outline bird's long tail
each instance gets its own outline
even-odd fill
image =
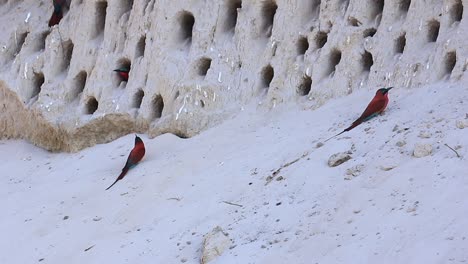
[[[362,123],[362,119],[360,118],[358,119],[352,123],[352,125],[345,129],[341,132],[331,137],[324,141],[325,142],[326,142],[342,134],[343,133],[351,130]]]
[[[107,188],[105,189],[107,190],[109,189],[114,185],[125,176],[128,171],[128,169],[126,165],[122,170],[122,171],[118,178]]]

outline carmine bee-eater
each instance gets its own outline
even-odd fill
[[[343,133],[351,130],[363,122],[367,121],[376,116],[384,111],[389,101],[388,96],[388,92],[394,87],[390,87],[386,88],[381,88],[377,90],[376,94],[372,100],[364,111],[358,119],[353,122],[350,126],[338,134],[324,141],[325,142],[333,138],[342,134]]]
[[[124,81],[128,82],[129,77],[129,73],[130,69],[129,67],[122,67],[118,69],[113,70],[122,78],[123,82]]]
[[[54,11],[53,12],[48,24],[50,28],[51,27],[58,24],[60,24],[59,23],[63,17],[63,9],[66,2],[65,0],[53,0]]]
[[[143,142],[141,138],[136,135],[135,136],[135,145],[133,149],[131,151],[129,155],[126,163],[121,173],[112,185],[109,186],[106,190],[110,189],[112,186],[120,180],[124,178],[124,177],[130,169],[136,166],[142,159],[145,154],[145,147]]]

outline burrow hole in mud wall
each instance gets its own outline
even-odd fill
[[[317,18],[319,18],[320,14],[320,10],[321,0],[312,0],[308,2],[308,4],[309,16],[314,19]]]
[[[128,81],[131,69],[131,61],[127,58],[122,58],[117,61],[117,64],[114,70],[115,79],[115,83],[118,87],[123,82],[127,83]]]
[[[83,70],[77,74],[73,80],[73,89],[71,95],[72,95],[71,100],[74,100],[80,94],[83,92],[86,85],[87,77],[87,72]]]
[[[234,33],[237,22],[238,16],[238,9],[242,8],[242,1],[240,0],[227,0],[226,5],[225,21],[224,23],[223,30],[226,32],[230,32]]]
[[[204,57],[200,59],[199,59],[196,65],[197,72],[199,76],[206,76],[209,69],[210,69],[212,60],[210,58]]]
[[[342,9],[344,12],[345,14],[349,6],[349,0],[339,0],[339,4],[341,8],[339,9]]]
[[[357,27],[361,25],[362,24],[359,20],[354,17],[350,16],[349,18],[348,16],[348,25],[355,27]]]
[[[363,36],[364,38],[368,37],[372,37],[376,34],[377,30],[374,28],[369,28],[363,31]]]
[[[427,27],[427,41],[430,42],[436,42],[439,34],[440,26],[440,22],[436,20],[432,20],[428,22]]]
[[[151,118],[154,119],[159,118],[163,115],[162,114],[164,107],[164,102],[162,97],[160,94],[156,94],[158,95],[154,96],[151,102],[152,112]]]
[[[179,29],[178,38],[180,42],[186,43],[190,45],[192,41],[193,32],[193,28],[195,23],[195,19],[192,13],[186,11],[181,12],[178,17]]]
[[[395,53],[403,53],[406,45],[406,33],[404,33],[401,35],[395,40],[394,45],[394,49]]]
[[[30,32],[24,32],[22,33],[15,33],[13,44],[14,44],[13,53],[14,56],[18,55],[21,51],[22,48],[29,33]]]
[[[342,55],[341,51],[337,49],[334,49],[330,52],[328,64],[328,68],[327,75],[329,75],[335,72],[336,68],[336,66],[340,63]]]
[[[297,55],[304,55],[308,49],[309,48],[309,44],[308,40],[306,36],[300,36],[298,40],[296,45]]]
[[[315,44],[317,49],[321,49],[327,42],[328,38],[328,34],[324,32],[320,31],[320,33],[319,31],[315,37]]]
[[[398,9],[401,14],[406,14],[408,11],[411,4],[411,0],[400,0],[398,3]]]
[[[145,53],[146,43],[146,35],[142,35],[144,36],[141,36],[138,42],[137,41],[135,56],[136,58],[143,57]]]
[[[449,51],[445,56],[445,60],[444,62],[445,66],[445,70],[444,75],[451,75],[452,72],[456,64],[457,60],[457,58],[456,51]]]
[[[88,98],[85,104],[85,108],[84,110],[86,115],[91,115],[97,111],[99,104],[95,97],[92,96]]]
[[[271,0],[264,0],[262,3],[261,11],[262,23],[262,27],[261,27],[263,35],[268,38],[271,37],[274,24],[274,18],[278,7],[275,1]]]
[[[463,13],[464,9],[463,4],[461,0],[456,0],[454,4],[451,7],[449,13],[450,11],[450,16],[452,23],[461,21],[461,20],[463,17]]]
[[[32,98],[31,99],[35,97],[41,92],[42,86],[43,85],[45,81],[44,74],[41,72],[37,73],[34,73],[33,78],[33,87],[30,98]]]
[[[45,50],[47,36],[49,35],[50,31],[44,31],[44,32],[37,34],[35,39],[33,51],[35,52],[43,50]]]
[[[72,57],[74,46],[73,42],[70,40],[67,41],[62,43],[63,44],[59,47],[62,48],[63,46],[63,48],[62,57],[61,55],[62,60],[60,70],[62,72],[68,69],[69,68]]]
[[[128,12],[132,9],[133,5],[133,0],[119,0],[118,2],[117,0],[120,10],[120,15],[124,14]]]
[[[107,9],[108,5],[107,1],[99,1],[95,3],[95,18],[94,16],[95,24],[95,28],[94,37],[96,37],[104,33],[106,21]]]
[[[374,63],[372,54],[370,52],[366,51],[362,54],[361,59],[361,63],[363,73],[364,72],[370,72],[370,70]]]
[[[148,13],[152,12],[154,7],[154,1],[150,0],[145,0],[146,2],[146,4],[143,10],[145,14]]]
[[[267,65],[262,69],[261,73],[262,87],[268,89],[270,86],[272,79],[273,81],[274,75],[274,70],[272,66],[271,65]]]
[[[384,0],[371,0],[373,1],[368,1],[367,5],[368,4],[370,8],[370,17],[372,17],[374,19],[381,15],[383,13],[384,5]]]
[[[301,82],[300,82],[298,87],[296,91],[300,96],[304,96],[308,95],[311,89],[312,84],[312,80],[310,76],[304,75],[302,78]]]
[[[142,89],[138,89],[138,91],[134,94],[133,99],[132,106],[139,109],[141,106],[143,99],[144,95],[144,91]]]

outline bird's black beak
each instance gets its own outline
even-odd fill
[[[393,88],[395,87],[389,87],[385,89],[387,89],[387,91],[388,91],[392,89]]]

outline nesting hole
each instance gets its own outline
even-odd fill
[[[428,22],[428,31],[427,36],[428,42],[436,42],[439,34],[440,26],[440,22],[436,20],[432,20]]]
[[[372,37],[376,34],[377,30],[374,28],[369,28],[363,31],[363,36],[364,38],[368,37]]]
[[[143,100],[144,95],[144,91],[141,89],[139,89],[135,94],[133,98],[133,101],[132,106],[135,108],[140,108]]]
[[[297,89],[297,93],[301,96],[305,96],[309,94],[310,90],[311,90],[312,80],[310,76],[304,75],[302,78],[301,82],[298,87]]]
[[[33,44],[33,51],[36,52],[40,51],[45,49],[46,41],[47,36],[49,35],[50,31],[46,31],[41,33],[40,33],[35,36],[35,40]]]
[[[365,51],[361,58],[361,63],[363,71],[368,71],[369,73],[371,66],[372,68],[373,63],[374,63],[372,54],[367,51]]]
[[[269,88],[272,80],[274,76],[274,70],[272,66],[270,65],[268,65],[263,68],[261,73],[262,79],[262,86],[265,88]]]
[[[406,45],[406,33],[404,33],[398,37],[395,41],[395,49],[394,47],[395,53],[403,53]]]
[[[203,100],[199,100],[199,103],[202,108],[206,107],[205,106],[205,102]]]
[[[326,33],[322,31],[318,32],[315,38],[315,42],[318,49],[323,48],[323,47],[327,42],[328,37],[327,33]]]
[[[398,9],[400,12],[401,13],[407,13],[409,9],[411,2],[411,0],[400,0],[398,3]]]
[[[242,1],[240,0],[229,0],[227,3],[226,8],[227,6],[226,12],[226,16],[224,24],[224,31],[227,32],[234,32],[238,17],[238,9],[242,8]]]
[[[456,64],[457,60],[456,51],[451,51],[447,53],[445,57],[445,74],[446,74],[450,75],[452,72]]]
[[[121,9],[122,14],[124,14],[131,10],[133,6],[133,0],[120,0],[119,2]]]
[[[361,22],[357,19],[354,17],[350,17],[352,16],[348,17],[348,24],[351,26],[357,27],[361,25]]]
[[[202,76],[206,76],[209,69],[210,69],[212,60],[210,58],[204,57],[200,59],[197,64],[197,69],[198,75]]]
[[[370,5],[371,10],[371,17],[375,18],[380,15],[382,14],[384,7],[384,0],[373,0],[368,2],[368,5]]]
[[[123,75],[118,72],[116,72],[114,71],[117,86],[121,86],[119,85],[123,82],[128,82],[128,78],[125,78],[128,77],[130,75],[131,67],[131,61],[127,58],[123,58],[118,60],[116,70],[123,70],[128,71],[128,72],[127,76],[124,77]]]
[[[145,52],[146,42],[146,35],[143,36],[142,35],[137,43],[136,48],[136,58],[141,57],[143,57]]]
[[[274,22],[274,18],[278,7],[275,1],[271,0],[264,0],[262,4],[262,9],[261,7],[262,13],[262,31],[265,37],[269,38],[271,36]]]
[[[320,14],[320,10],[321,0],[311,0],[310,2],[309,0],[309,5],[308,9],[312,18],[318,18]]]
[[[179,16],[178,21],[180,27],[179,34],[179,40],[183,42],[188,42],[186,43],[191,44],[193,33],[193,28],[195,23],[195,19],[193,15],[193,14],[187,11],[183,11]]]
[[[38,72],[40,73],[34,73],[33,78],[33,87],[31,95],[30,99],[31,98],[33,98],[37,96],[41,91],[42,85],[44,84],[45,80],[44,76],[42,72]]]
[[[75,76],[74,81],[74,88],[72,92],[72,99],[73,99],[83,92],[86,85],[87,77],[87,72],[83,70],[82,70]]]
[[[62,46],[60,47],[63,47],[62,60],[61,66],[60,68],[62,72],[68,69],[69,68],[72,57],[74,46],[73,42],[70,40],[65,42],[64,42]]]
[[[328,74],[332,74],[336,70],[336,66],[340,63],[342,55],[341,51],[337,49],[333,49],[335,50],[332,50],[329,57],[329,61]]]
[[[309,47],[309,43],[307,37],[304,36],[300,36],[298,40],[296,46],[298,56],[299,55],[304,55],[308,49]]]
[[[28,37],[29,32],[22,32],[24,33],[17,34],[15,37],[15,46],[14,53],[13,53],[15,56],[19,54],[20,53],[23,46],[25,42],[27,35]]]
[[[457,22],[462,20],[464,8],[461,0],[457,0],[452,6],[450,9],[450,15],[452,22]]]
[[[108,5],[107,1],[98,1],[100,2],[96,2],[95,7],[96,11],[95,12],[95,32],[94,37],[99,36],[99,35],[104,33],[106,20],[107,9]]]
[[[153,98],[151,105],[152,105],[152,117],[153,119],[160,118],[162,115],[163,110],[164,106],[164,102],[162,96],[159,94]]]
[[[85,105],[85,113],[89,115],[91,115],[95,113],[98,108],[98,102],[95,97],[89,97]]]

